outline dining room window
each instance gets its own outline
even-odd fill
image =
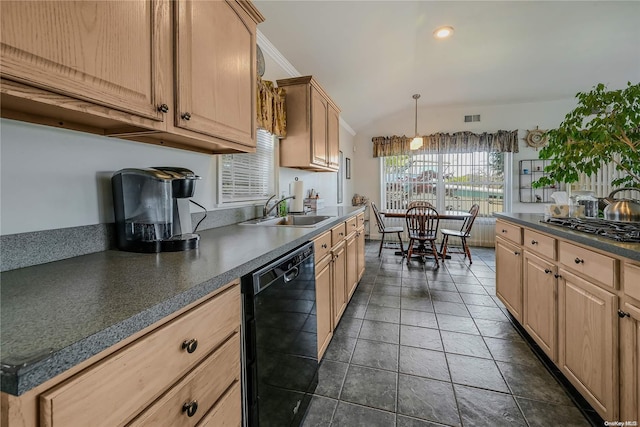
[[[416,150],[405,154],[380,158],[382,179],[381,204],[385,210],[405,210],[411,201],[427,201],[434,205],[437,210],[459,210],[468,211],[475,202],[480,205],[479,217],[490,217],[495,212],[504,211],[505,189],[505,159],[511,159],[510,153],[491,152],[439,153]]]

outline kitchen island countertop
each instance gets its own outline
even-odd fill
[[[199,248],[195,250],[147,254],[111,250],[1,273],[0,301],[1,341],[0,350],[1,372],[1,392],[20,395],[166,317],[232,281],[278,258],[351,216],[364,210],[364,206],[323,208],[318,214],[333,216],[333,220],[314,228],[299,228],[240,225],[233,225],[202,231]]]
[[[493,213],[496,218],[508,221],[559,237],[608,252],[618,256],[624,257],[636,261],[640,261],[640,243],[619,242],[608,238],[573,230],[568,228],[558,226],[543,222],[544,218],[544,214],[520,213]]]

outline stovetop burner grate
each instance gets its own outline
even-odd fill
[[[621,242],[635,242],[640,243],[640,223],[634,223],[610,221],[602,219],[580,218],[550,218],[540,221],[551,224],[564,227],[591,234],[596,234],[614,240]]]

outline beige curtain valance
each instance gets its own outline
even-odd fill
[[[286,137],[286,93],[284,88],[278,88],[274,87],[273,82],[269,81],[263,80],[258,75],[257,88],[257,126],[277,136],[282,138]]]
[[[448,153],[479,152],[518,152],[518,130],[508,131],[500,130],[494,133],[483,132],[478,134],[467,131],[456,132],[452,134],[446,133],[439,133],[423,136],[424,145],[418,151]],[[373,157],[380,157],[407,154],[410,150],[410,143],[413,138],[408,137],[404,136],[372,137],[373,147]]]

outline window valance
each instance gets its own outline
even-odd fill
[[[518,130],[508,131],[500,130],[494,133],[483,132],[478,134],[467,131],[462,131],[451,134],[447,133],[437,133],[430,135],[422,136],[424,144],[418,151],[446,153],[481,152],[518,152]],[[399,136],[373,137],[373,157],[381,157],[405,154],[410,151],[410,143],[413,137]]]
[[[258,75],[257,88],[257,126],[281,138],[286,137],[286,93],[284,88],[275,88],[272,81],[262,80]]]

